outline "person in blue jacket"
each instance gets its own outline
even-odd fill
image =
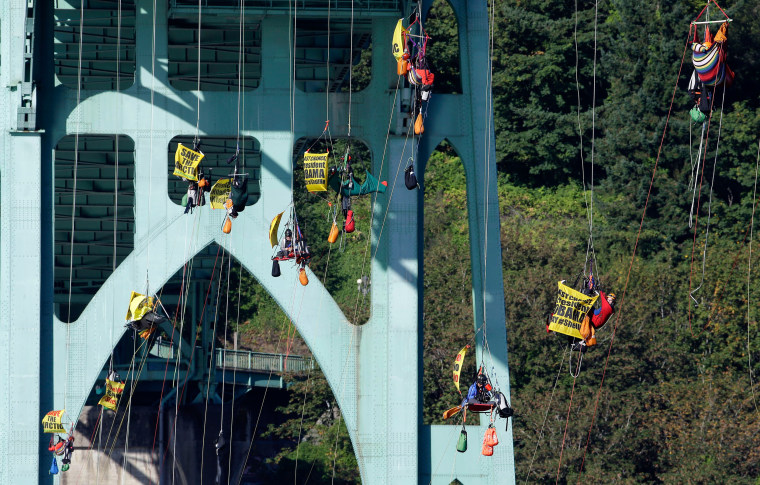
[[[469,403],[487,403],[491,401],[491,394],[490,392],[492,388],[487,376],[483,373],[479,373],[474,383],[470,387],[467,395],[462,404],[463,408]]]

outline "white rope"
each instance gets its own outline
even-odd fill
[[[78,162],[78,151],[79,133],[81,122],[81,113],[79,106],[81,99],[81,80],[82,48],[84,13],[84,0],[80,0],[80,16],[78,50],[77,77],[77,98],[76,102],[77,120],[75,132],[74,153],[73,188],[71,222],[70,257],[68,303],[66,329],[65,379],[64,384],[63,409],[66,409],[68,389],[69,373],[70,335],[71,315],[71,306],[73,275],[73,256],[75,240],[75,226],[76,206],[77,184]]]
[[[326,112],[325,119],[329,121],[329,102],[330,80],[330,47],[331,41],[331,7],[332,1],[328,1],[327,35],[327,45],[326,68],[326,83],[325,87],[326,99]]]
[[[690,296],[695,303],[698,304],[697,300],[693,296],[702,286],[704,282],[706,259],[706,254],[708,245],[708,241],[711,217],[711,205],[714,186],[714,180],[718,158],[719,149],[722,127],[723,109],[725,97],[725,84],[723,88],[721,105],[718,130],[713,168],[711,178],[708,202],[708,217],[706,227],[704,247],[703,246],[702,269],[701,280],[699,286],[690,292]]]
[[[354,24],[354,0],[351,0],[351,8],[350,31],[350,43],[349,66],[349,94],[348,117],[348,128],[347,133],[349,140],[351,136],[351,122],[352,100],[352,82],[353,60],[354,53],[353,48]]]
[[[553,399],[554,394],[557,386],[564,362],[564,353],[568,351],[566,347],[562,355],[559,359],[560,363],[555,381],[545,413],[541,428],[532,457],[527,475],[524,483],[527,484],[531,474],[533,465],[537,452],[539,446],[542,440],[545,426]]]
[[[208,405],[210,393],[210,384],[212,371],[215,363],[215,351],[216,329],[219,313],[219,305],[222,282],[222,276],[224,264],[224,260],[226,255],[226,248],[222,249],[222,260],[220,266],[219,280],[217,286],[217,294],[214,313],[214,322],[212,328],[210,339],[210,343],[211,349],[209,359],[207,374],[207,385],[205,391],[205,403],[203,419],[203,428],[201,444],[202,449],[205,448],[205,443]],[[201,452],[201,477],[200,484],[202,485],[203,481],[203,474],[205,453]],[[231,261],[231,257],[229,257],[227,262]],[[223,401],[222,403],[222,414],[223,412]]]
[[[697,178],[699,173],[702,160],[702,150],[705,139],[705,130],[707,125],[707,121],[702,122],[702,131],[700,137],[700,143],[696,161],[696,164],[692,163],[692,172],[689,186],[692,190],[692,201],[689,216],[688,228],[692,228],[693,224],[694,211],[696,198],[697,186]],[[693,181],[693,186],[691,182],[691,181]]]
[[[200,104],[201,82],[200,70],[202,53],[201,49],[202,17],[202,0],[198,0],[198,40],[197,47],[198,51],[197,56],[198,56],[197,63],[197,108],[196,131],[194,143],[198,143],[200,115]]]
[[[748,369],[752,399],[755,409],[756,414],[760,414],[755,396],[750,343],[750,327],[751,323],[750,316],[750,310],[751,306],[750,301],[751,265],[754,219],[755,211],[757,203],[757,189],[758,171],[760,167],[760,143],[759,141],[756,162],[755,182],[754,180],[752,207],[753,205],[750,228],[750,236],[748,260],[747,287],[747,345]]]

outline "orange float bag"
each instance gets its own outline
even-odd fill
[[[304,268],[299,269],[299,279],[300,283],[304,286],[308,285],[308,277],[306,273]]]
[[[495,428],[491,424],[485,433],[484,440],[484,444],[492,447],[498,445],[499,443]]]
[[[340,231],[337,225],[333,222],[332,226],[327,239],[328,243],[332,244],[336,242],[338,238]]]

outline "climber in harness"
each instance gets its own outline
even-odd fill
[[[155,307],[158,302],[154,303],[154,297],[149,297],[133,291],[130,299],[129,306],[126,318],[127,322],[125,326],[138,332],[141,338],[148,339],[154,332],[159,324],[169,319],[156,311]]]
[[[491,392],[493,388],[487,376],[483,373],[479,373],[474,383],[470,387],[466,396],[462,403],[463,407],[471,403],[486,404],[491,402]]]
[[[209,181],[205,176],[202,169],[198,174],[198,181],[188,181],[188,187],[187,192],[182,201],[185,208],[184,214],[191,213],[195,207],[200,207],[205,205],[205,192],[209,192],[211,189],[211,185]]]
[[[693,71],[687,89],[695,105],[690,111],[690,116],[694,122],[701,123],[705,121],[712,109],[713,101],[712,96],[714,88],[721,85],[731,86],[735,75],[726,62],[727,55],[725,47],[727,40],[727,32],[728,22],[723,22],[714,37],[710,34],[709,27],[705,26],[704,40],[700,43],[697,38],[697,28],[694,29],[694,36],[691,44]]]
[[[284,233],[283,239],[280,242],[279,246],[279,250],[277,253],[277,257],[283,259],[288,259],[294,257],[293,252],[292,232],[290,228],[287,228]]]
[[[364,182],[360,183],[355,178],[352,158],[347,147],[342,165],[338,167],[331,167],[328,174],[328,184],[341,197],[341,209],[344,216],[344,231],[349,234],[355,230],[355,226],[354,213],[352,209],[352,197],[374,193],[385,193],[387,186],[387,181],[380,181],[367,170]]]

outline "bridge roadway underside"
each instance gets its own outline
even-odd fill
[[[5,347],[0,366],[0,422],[0,453],[10,465],[0,467],[0,483],[50,483],[61,478],[48,476],[50,457],[39,420],[49,410],[65,408],[76,420],[112,350],[124,333],[124,316],[130,292],[160,289],[194,255],[213,242],[223,247],[261,283],[294,322],[326,376],[344,415],[364,484],[450,483],[458,427],[422,425],[422,193],[407,190],[398,173],[413,156],[419,177],[424,180],[424,162],[441,140],[448,139],[461,157],[466,173],[475,328],[487,321],[492,369],[509,397],[505,317],[501,265],[499,214],[495,173],[493,125],[484,113],[488,83],[488,14],[485,2],[451,1],[459,24],[462,95],[436,95],[430,104],[424,136],[417,147],[404,139],[409,120],[397,101],[395,63],[387,49],[397,16],[361,14],[370,20],[373,40],[371,83],[360,93],[333,93],[325,114],[325,94],[296,91],[294,127],[290,118],[290,59],[286,37],[290,21],[287,10],[273,10],[261,17],[261,80],[257,88],[244,93],[241,126],[236,121],[237,92],[178,91],[171,86],[167,66],[167,0],[136,0],[134,84],[120,91],[79,91],[56,83],[52,60],[54,23],[52,8],[47,1],[32,9],[26,0],[1,1],[0,88],[0,276],[0,339]],[[373,206],[371,318],[361,328],[351,325],[313,273],[307,287],[296,286],[296,298],[321,304],[303,319],[291,309],[295,272],[271,279],[270,248],[265,235],[271,218],[290,204],[294,140],[319,136],[328,118],[333,137],[346,136],[351,99],[351,134],[370,146],[374,172],[389,185]],[[126,135],[134,141],[134,248],[102,285],[76,321],[66,324],[54,316],[54,149],[61,138],[75,134]],[[167,146],[174,136],[196,134],[204,136],[253,136],[261,145],[260,199],[237,218],[229,236],[219,230],[221,216],[206,207],[187,215],[168,197]],[[481,457],[477,445],[456,459],[455,476],[464,482],[515,483],[511,426],[490,458]],[[24,80],[33,65],[33,96],[28,97]],[[37,117],[31,129],[20,120],[32,110]],[[350,10],[335,8],[330,15],[348,20]],[[395,113],[389,135],[387,113]],[[23,99],[33,100],[30,107],[20,108]],[[470,437],[482,436],[485,424]],[[400,2],[405,16],[411,6]]]

